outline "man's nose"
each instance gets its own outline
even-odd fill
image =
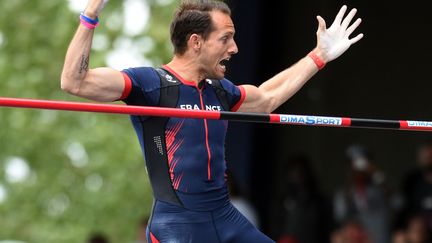
[[[230,55],[234,55],[234,54],[238,53],[239,49],[238,51],[238,47],[235,41],[233,41],[233,43],[228,52],[229,52]]]

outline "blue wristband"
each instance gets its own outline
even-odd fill
[[[83,14],[85,13],[81,12],[80,15],[83,20],[93,25],[94,25],[98,24],[99,20],[98,16],[96,19],[92,19],[89,17]]]

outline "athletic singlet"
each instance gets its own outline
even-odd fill
[[[226,182],[226,165],[224,149],[228,121],[199,119],[173,118],[168,119],[164,128],[164,141],[157,139],[145,140],[145,122],[150,117],[130,116],[146,160],[149,176],[156,199],[165,201],[157,196],[173,190],[181,206],[192,209],[203,209],[212,208],[213,199],[217,200],[227,197]],[[121,99],[128,105],[159,106],[161,93],[167,87],[161,87],[161,78],[155,68],[145,67],[131,68],[123,70],[123,75],[125,79],[125,90]],[[178,101],[176,107],[180,109],[207,110],[220,111],[224,109],[216,93],[216,87],[211,85],[212,80],[202,80],[198,86],[193,82],[185,80],[168,67],[164,66],[167,75],[166,80],[173,83],[178,81]],[[244,87],[236,86],[227,79],[222,79],[220,83],[231,111],[236,111],[242,103],[245,97]],[[165,156],[168,161],[153,161],[148,155],[150,147],[148,143],[154,143],[158,145],[151,149],[158,148],[160,154]],[[168,163],[165,172],[148,170],[151,167],[162,163]],[[165,175],[169,181],[171,188],[164,187],[155,182]]]

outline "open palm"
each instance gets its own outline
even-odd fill
[[[351,10],[345,18],[344,17],[348,6],[343,5],[339,11],[331,26],[327,30],[325,20],[321,16],[317,16],[318,22],[319,24],[317,32],[317,47],[322,51],[326,58],[327,62],[331,61],[335,59],[345,52],[350,46],[360,40],[363,36],[363,34],[359,34],[353,38],[349,38],[350,36],[356,29],[361,23],[361,19],[359,17],[354,23],[350,24],[357,11],[355,8]]]

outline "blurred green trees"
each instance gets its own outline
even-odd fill
[[[152,198],[140,148],[128,116],[70,112],[7,108],[0,108],[0,242],[7,239],[35,243],[71,243],[84,242],[92,232],[102,232],[110,238],[110,242],[134,242],[140,219],[149,214]],[[44,99],[85,101],[60,91],[60,76],[65,53],[78,24],[78,13],[68,6],[77,0],[47,0],[41,1],[21,0],[7,1],[0,1],[2,12],[0,16],[0,96]],[[101,24],[97,29],[91,60],[91,67],[107,65],[106,60],[122,41],[138,47],[135,51],[155,66],[168,61],[171,54],[168,35],[169,23],[177,1],[159,0],[110,1],[101,17]],[[150,19],[141,34],[129,34],[124,29],[125,5],[144,2],[150,9]]]

